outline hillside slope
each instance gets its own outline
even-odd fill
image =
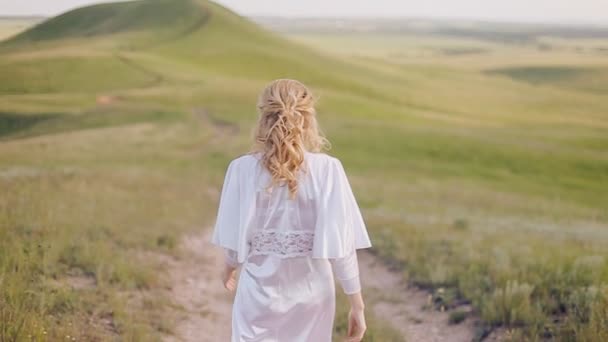
[[[280,77],[299,78],[325,87],[355,92],[365,96],[386,94],[390,89],[372,90],[371,86],[380,75],[369,70],[344,63],[338,59],[328,57],[278,36],[214,3],[203,0],[142,0],[133,2],[101,4],[74,10],[49,20],[0,44],[0,75],[4,81],[0,87],[0,94],[47,93],[97,93],[101,91],[149,88],[167,81],[173,85],[200,83],[210,76],[217,76],[264,81]],[[383,76],[390,78],[388,73]]]
[[[5,42],[8,45],[18,45],[28,43],[63,40],[69,38],[90,38],[108,35],[132,33],[147,33],[162,34],[168,32],[178,32],[194,29],[202,25],[208,16],[207,11],[195,1],[189,0],[146,0],[112,3],[104,3],[76,9],[45,21]]]

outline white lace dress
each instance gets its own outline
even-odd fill
[[[241,266],[232,316],[232,341],[331,342],[335,309],[334,273],[346,294],[359,293],[360,285],[356,249],[371,247],[362,217],[341,164],[337,159],[321,153],[306,153],[303,170],[300,174],[298,192],[295,199],[290,199],[287,187],[276,187],[269,192],[270,175],[260,162],[257,154],[245,155],[231,162],[226,175],[212,241],[226,250],[226,262],[234,266]]]

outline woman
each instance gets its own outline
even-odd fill
[[[225,249],[226,262],[222,274],[223,285],[230,291],[236,290],[232,320],[232,341],[331,342],[335,310],[334,272],[350,301],[348,341],[360,341],[366,329],[356,250],[371,246],[364,222],[340,161],[320,152],[328,143],[318,131],[313,95],[300,81],[281,79],[269,84],[259,98],[258,107],[260,115],[256,131],[254,152],[235,159],[229,164],[223,188],[212,242]],[[240,266],[241,270],[237,287],[236,269]]]

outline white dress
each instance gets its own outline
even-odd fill
[[[269,190],[271,176],[260,161],[260,154],[248,154],[234,160],[229,165],[223,187],[212,243],[226,249],[226,263],[241,267],[233,309],[232,322],[232,342],[330,342],[332,338],[335,304],[334,272],[345,293],[352,294],[360,291],[360,285],[356,249],[371,247],[365,225],[340,160],[321,153],[306,153],[304,163],[299,175],[298,191],[295,199],[289,199],[289,192],[286,186],[279,186]]]

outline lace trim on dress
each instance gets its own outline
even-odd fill
[[[273,254],[284,257],[309,256],[312,252],[314,236],[314,232],[306,231],[285,231],[287,232],[267,230],[256,232],[251,239],[251,255],[261,255]]]

